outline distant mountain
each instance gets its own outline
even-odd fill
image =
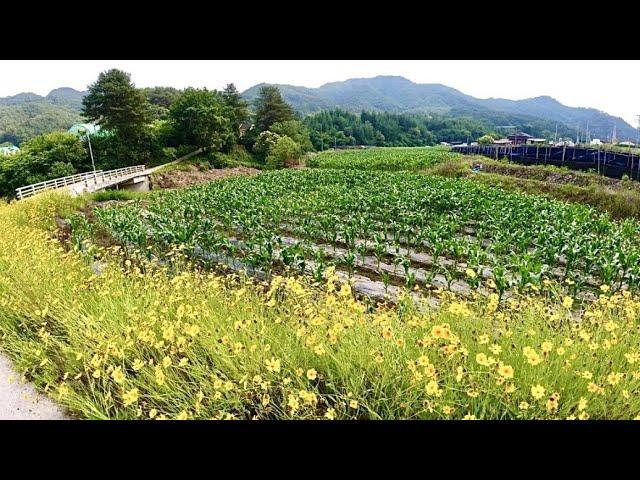
[[[545,131],[554,130],[557,122],[561,130],[575,133],[578,126],[584,134],[587,124],[592,138],[609,138],[615,125],[618,139],[636,140],[637,131],[622,119],[591,108],[578,108],[566,106],[551,97],[545,96],[523,100],[481,99],[473,97],[441,84],[418,84],[399,76],[379,76],[371,78],[350,79],[345,81],[328,83],[316,88],[299,87],[290,85],[278,85],[286,101],[303,114],[311,113],[330,108],[341,108],[356,112],[363,110],[382,111],[402,113],[436,113],[470,117],[485,120],[493,119],[494,125],[517,124],[535,123],[534,119],[544,121]],[[253,101],[263,83],[247,89],[242,95],[246,100]]]
[[[87,92],[81,92],[71,88],[59,88],[52,91],[45,97],[32,93],[22,93],[8,97],[0,98],[0,143],[9,142],[17,145],[35,136],[55,130],[66,130],[74,124],[84,121],[81,115],[82,99]]]

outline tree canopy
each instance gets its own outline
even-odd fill
[[[235,137],[232,128],[234,114],[233,110],[224,103],[222,96],[215,91],[204,89],[187,88],[172,105],[169,113],[178,142],[197,146],[209,150],[220,150],[231,145]]]
[[[84,116],[89,120],[101,125],[104,129],[117,131],[123,137],[135,136],[144,129],[150,118],[150,110],[148,101],[144,93],[133,85],[129,74],[117,69],[112,69],[105,72],[100,73],[97,81],[89,86],[88,93],[82,101]]]
[[[283,99],[277,86],[266,85],[261,88],[255,102],[255,120],[256,128],[261,132],[269,129],[273,123],[287,121],[295,119],[293,110]]]

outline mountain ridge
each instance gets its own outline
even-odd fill
[[[340,108],[354,112],[363,110],[384,111],[396,113],[434,113],[479,116],[483,115],[496,117],[496,113],[525,116],[563,124],[567,129],[577,131],[579,127],[583,138],[588,127],[591,138],[608,139],[615,125],[618,139],[635,140],[638,134],[636,129],[629,124],[625,120],[594,108],[584,107],[571,107],[563,104],[549,95],[544,95],[518,100],[491,97],[486,99],[478,98],[466,94],[456,89],[439,83],[427,84],[416,83],[404,77],[379,75],[374,77],[364,77],[326,83],[318,87],[302,87],[286,84],[277,84],[287,102],[291,103],[294,108],[304,114],[314,113],[327,108]],[[266,83],[261,83],[241,92],[244,98],[251,101],[256,97],[259,89]]]

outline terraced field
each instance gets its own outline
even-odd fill
[[[640,226],[636,221],[613,222],[607,215],[581,205],[571,205],[525,194],[511,193],[467,181],[403,172],[390,172],[314,169],[268,173],[248,178],[231,178],[185,190],[163,193],[144,203],[139,201],[96,210],[97,222],[123,245],[159,256],[180,244],[191,254],[213,263],[226,263],[266,274],[287,267],[308,273],[320,279],[325,268],[334,264],[344,276],[378,285],[370,290],[425,284],[447,287],[462,293],[478,288],[482,291],[486,279],[501,294],[513,288],[544,288],[546,279],[562,280],[572,292],[595,290],[603,283],[618,288],[637,289],[640,284]]]

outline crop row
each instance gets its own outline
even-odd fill
[[[361,150],[332,150],[323,152],[312,157],[307,162],[307,166],[315,168],[347,169],[352,170],[380,170],[389,171],[412,170],[424,170],[439,163],[461,156],[459,154],[442,147],[407,147],[405,148],[373,148]]]
[[[451,281],[470,269],[472,285],[489,272],[501,293],[514,284],[539,286],[545,278],[560,277],[578,289],[601,283],[635,289],[640,285],[640,226],[636,221],[613,222],[607,215],[581,205],[571,205],[521,193],[510,193],[461,180],[406,173],[316,169],[267,173],[251,178],[232,178],[186,190],[163,193],[148,204],[138,202],[96,210],[100,224],[122,243],[154,251],[180,245],[242,258],[245,263],[265,269],[276,263],[305,268],[305,262],[312,259],[318,271],[330,264],[341,264],[350,271],[357,267],[357,259],[372,255],[380,265],[392,259],[411,283],[411,271],[420,255],[429,257],[430,269]],[[341,255],[326,255],[326,249],[312,248],[316,244],[340,246]],[[298,242],[283,242],[284,237],[295,237]],[[382,280],[389,273],[379,269]]]

